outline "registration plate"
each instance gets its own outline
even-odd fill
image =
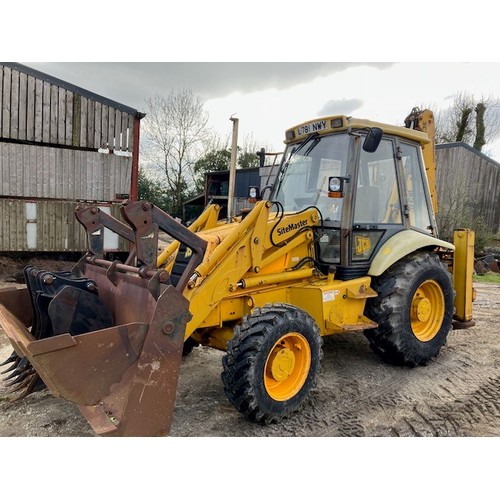
[[[300,126],[298,129],[298,135],[308,134],[326,129],[327,128],[327,124],[326,120],[321,120],[319,121]]]

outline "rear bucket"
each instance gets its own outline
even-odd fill
[[[186,323],[190,320],[189,302],[173,286],[162,283],[162,272],[145,271],[125,265],[87,258],[82,278],[73,277],[77,285],[73,285],[67,274],[47,273],[41,275],[51,286],[59,282],[59,288],[29,294],[25,289],[0,290],[0,327],[8,336],[18,358],[32,367],[54,396],[66,399],[76,404],[97,434],[111,436],[163,436],[168,434],[171,426]],[[102,327],[87,332],[84,326],[94,324]],[[45,321],[49,326],[39,327]]]

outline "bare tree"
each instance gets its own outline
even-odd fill
[[[167,96],[156,95],[146,100],[147,110],[146,118],[143,122],[142,141],[141,148],[143,159],[148,165],[162,172],[170,202],[170,210],[173,216],[182,216],[182,202],[195,191],[195,176],[194,165],[206,150],[206,143],[213,136],[208,126],[208,114],[204,109],[203,101],[189,89],[172,90]]]
[[[454,95],[452,106],[443,110],[439,110],[435,113],[436,121],[436,139],[438,143],[453,142],[464,142],[478,150],[482,151],[484,147],[493,141],[500,132],[500,100],[493,97],[484,97],[476,98],[474,95],[467,92],[460,92]]]

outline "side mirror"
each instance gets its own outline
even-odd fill
[[[369,131],[364,141],[363,146],[363,150],[369,153],[373,153],[377,150],[382,138],[383,134],[383,130],[377,127],[372,127]]]

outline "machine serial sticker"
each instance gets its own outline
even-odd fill
[[[326,120],[321,120],[319,121],[300,126],[298,129],[298,134],[300,135],[307,134],[318,131],[326,129]]]
[[[323,292],[323,302],[326,302],[333,301],[335,298],[340,292],[339,290],[330,290],[332,291],[327,291]]]

